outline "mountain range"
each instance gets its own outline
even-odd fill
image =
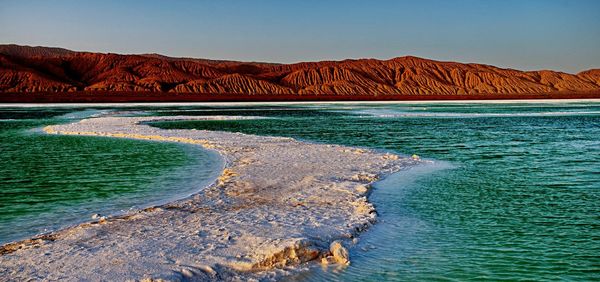
[[[600,93],[600,69],[593,69],[574,74],[548,70],[524,71],[503,68],[482,64],[435,61],[411,56],[399,57],[387,60],[363,59],[336,61],[306,62],[287,64],[244,62],[170,57],[156,54],[126,55],[106,53],[78,52],[60,48],[18,46],[20,45],[0,45],[0,93],[57,93],[70,92],[158,93],[179,93],[255,95],[351,95],[371,96],[384,95],[493,95],[551,93],[568,93],[585,92]]]

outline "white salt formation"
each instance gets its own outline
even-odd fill
[[[123,215],[107,217],[27,240],[8,244],[0,247],[0,279],[20,280],[39,279],[67,281],[84,280],[193,280],[275,279],[292,271],[294,266],[313,260],[344,264],[349,263],[349,254],[341,242],[349,242],[374,222],[376,215],[374,207],[367,200],[370,184],[380,176],[419,163],[419,161],[386,153],[335,145],[305,143],[289,138],[264,137],[235,133],[194,130],[164,130],[142,124],[149,121],[195,119],[225,119],[222,117],[107,117],[87,119],[77,123],[45,127],[46,133],[116,137],[197,144],[218,151],[226,161],[226,168],[214,184],[185,199]]]

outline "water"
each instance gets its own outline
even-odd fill
[[[370,199],[376,204],[380,222],[360,236],[360,242],[351,249],[352,265],[345,267],[311,265],[309,270],[289,279],[306,281],[460,280],[600,280],[600,103],[502,104],[421,104],[269,106],[159,106],[126,108],[142,115],[241,115],[270,117],[258,120],[163,122],[154,125],[167,128],[191,128],[232,131],[263,135],[287,136],[315,142],[332,143],[389,150],[408,155],[415,153],[435,162],[393,175],[378,183]],[[45,125],[71,121],[104,112],[124,109],[60,108],[2,108],[0,115],[0,242],[6,242],[89,219],[93,213],[112,213],[184,196],[198,189],[213,178],[220,165],[213,155],[195,147],[173,144],[108,138],[46,135],[34,130]]]
[[[210,115],[221,113],[235,115],[263,115],[271,119],[228,121],[185,121],[156,123],[159,127],[221,130],[263,135],[287,136],[317,142],[342,144],[390,150],[410,155],[414,153],[435,161],[435,165],[418,167],[395,175],[377,184],[371,200],[376,204],[381,222],[361,236],[360,243],[351,249],[352,264],[347,268],[313,266],[310,271],[294,276],[293,280],[327,281],[438,280],[600,280],[600,103],[508,104],[419,104],[276,106],[165,109],[157,112],[164,115],[179,114]]]
[[[109,111],[77,108],[0,108],[0,226],[0,244],[24,238],[91,219],[92,215],[97,213],[108,215],[184,197],[204,187],[220,173],[221,162],[216,153],[205,151],[197,147],[165,143],[95,137],[86,137],[47,135],[39,132],[39,128],[46,125],[67,122]]]

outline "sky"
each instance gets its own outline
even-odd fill
[[[438,60],[488,64],[524,70],[549,69],[573,73],[592,68],[600,68],[600,0],[492,0],[356,1],[350,0],[254,1],[145,1],[123,0],[116,1],[0,0],[0,43],[60,47],[74,50],[131,54],[146,53],[158,53],[170,56],[287,63],[302,61],[337,60],[352,58],[372,58],[385,59],[409,55]]]

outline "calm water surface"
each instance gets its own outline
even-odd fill
[[[302,106],[198,106],[129,108],[140,114],[165,115],[241,115],[270,117],[258,120],[161,122],[153,125],[165,128],[191,128],[229,131],[263,135],[286,136],[317,142],[341,144],[389,150],[408,155],[417,154],[435,162],[395,174],[378,183],[370,199],[376,204],[380,222],[360,236],[360,242],[351,249],[352,264],[345,268],[313,266],[291,280],[337,281],[526,280],[600,280],[600,103],[486,104],[458,104],[314,105]],[[196,181],[200,170],[208,180],[214,160],[202,151],[180,145],[105,138],[43,135],[31,130],[50,123],[65,122],[99,112],[93,109],[0,109],[0,160],[0,242],[85,218],[103,208],[112,212],[164,198],[182,191],[191,191],[183,183]]]
[[[165,143],[95,137],[60,136],[44,134],[38,129],[46,125],[74,121],[81,118],[108,111],[86,110],[78,108],[0,108],[0,216],[0,244],[89,220],[96,213],[107,215],[183,197],[200,189],[209,183],[220,173],[221,161],[216,154],[195,147]]]
[[[345,268],[315,266],[309,271],[292,278],[296,280],[359,280],[363,281],[406,280],[600,280],[600,104],[588,103],[556,104],[471,104],[323,105],[304,107],[269,107],[214,109],[184,109],[160,111],[161,114],[209,115],[217,113],[240,115],[259,115],[272,117],[263,120],[164,122],[155,125],[166,128],[190,128],[235,131],[264,135],[288,136],[306,140],[390,150],[406,154],[417,154],[435,161],[434,165],[418,167],[395,175],[377,184],[371,199],[377,206],[381,222],[361,236],[360,243],[352,249],[352,264]]]

